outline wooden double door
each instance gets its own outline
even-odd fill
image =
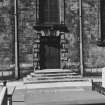
[[[41,69],[53,69],[60,68],[60,37],[58,36],[42,36],[40,39],[40,65]]]

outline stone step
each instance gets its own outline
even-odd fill
[[[68,70],[58,69],[46,69],[42,70],[38,70],[32,73],[29,74],[31,75],[27,75],[27,78],[26,76],[25,81],[28,81],[38,83],[43,83],[52,82],[56,82],[59,81],[57,82],[62,81],[83,81],[83,79],[81,79],[81,76],[74,72],[72,71],[74,70],[70,70],[66,69]]]
[[[43,79],[41,80],[48,79],[58,79],[71,78],[80,78],[80,76],[55,76],[49,77],[45,76],[47,77],[39,77],[36,79]]]
[[[80,78],[62,78],[56,79],[58,78],[53,79],[49,78],[51,79],[43,79],[45,80],[34,78],[24,78],[24,83],[26,84],[30,83],[28,84],[35,83],[50,83],[63,82],[85,82],[90,81],[88,79]]]
[[[29,74],[33,77],[46,77],[59,76],[73,76],[71,75],[77,76],[79,74],[75,73],[50,73],[44,74],[40,73],[42,74],[31,73]]]
[[[62,69],[46,69],[42,70],[37,70],[36,69],[35,74],[42,74],[55,73],[72,73],[73,71],[74,70]]]
[[[81,76],[80,75],[74,76],[76,75],[62,75],[56,76],[58,75],[50,76],[45,76],[47,75],[43,76],[35,76],[27,75],[27,78],[32,78],[41,79],[45,80],[43,79],[55,79],[68,78],[81,78]]]

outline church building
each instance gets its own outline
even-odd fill
[[[24,70],[32,71],[36,70],[51,69],[71,69],[76,72],[83,76],[91,75],[92,74],[101,75],[101,71],[104,66],[105,68],[105,28],[105,0],[0,0],[0,71],[12,70],[17,78]]]

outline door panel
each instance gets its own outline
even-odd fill
[[[60,46],[59,48],[60,44],[60,38],[58,37],[51,37],[51,38],[47,36],[48,37],[43,36],[45,37],[41,37],[40,52],[40,65],[41,69],[53,69],[60,68]]]

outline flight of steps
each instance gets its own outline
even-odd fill
[[[38,70],[34,72],[29,74],[30,75],[26,75],[28,76],[24,78],[24,82],[27,83],[42,83],[57,82],[70,82],[74,81],[72,82],[83,81],[89,81],[87,79],[83,79],[80,75],[76,73],[71,70],[56,69],[45,69],[43,70]]]

